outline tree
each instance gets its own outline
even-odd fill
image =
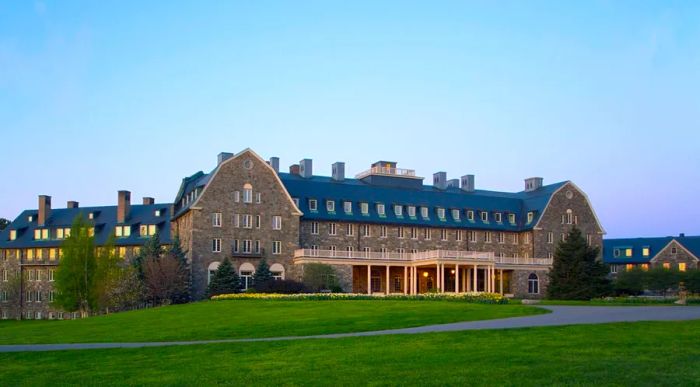
[[[688,292],[694,294],[700,294],[700,270],[694,269],[696,270],[689,270],[686,274],[684,281],[685,287]]]
[[[664,296],[669,289],[674,290],[678,288],[681,278],[680,271],[668,269],[661,267],[656,267],[648,271],[645,282],[646,288],[652,291],[661,292]]]
[[[186,275],[182,276],[183,283],[181,287],[180,286],[181,292],[173,295],[172,303],[185,303],[191,301],[191,296],[190,292],[191,284],[190,271],[189,264],[186,257],[186,253],[182,248],[180,239],[178,234],[175,234],[171,245],[169,248],[167,253],[175,258],[179,263],[181,269]]]
[[[4,230],[11,222],[8,219],[4,218],[0,218],[0,231]]]
[[[114,246],[115,239],[114,235],[110,235],[108,240],[102,248],[98,249],[95,274],[95,280],[96,308],[99,310],[105,310],[108,312],[110,308],[115,309],[111,299],[114,289],[118,287],[122,268],[119,263],[123,261],[118,255]]]
[[[144,296],[143,283],[139,278],[137,271],[132,265],[122,262],[115,278],[116,286],[110,287],[106,304],[103,306],[109,311],[121,311],[133,309],[139,305],[142,301]]]
[[[646,272],[638,267],[637,267],[620,272],[614,282],[615,292],[620,295],[639,295],[644,291],[646,280]]]
[[[228,258],[225,258],[214,273],[212,274],[208,288],[208,293],[210,297],[215,295],[236,293],[240,291],[241,284],[240,283],[240,279]]]
[[[265,258],[262,258],[258,265],[254,274],[254,282],[256,290],[258,286],[263,286],[269,282],[273,281],[274,279]]]
[[[132,262],[137,271],[139,278],[143,279],[144,271],[143,265],[147,258],[161,257],[163,250],[160,241],[160,236],[158,230],[154,235],[148,239],[137,255],[133,258]]]
[[[1,283],[3,290],[7,292],[7,300],[8,306],[16,313],[16,317],[19,321],[22,317],[22,303],[21,301],[23,280],[19,265],[7,265],[4,269],[9,271],[8,276],[8,280]]]
[[[556,250],[552,269],[549,273],[548,297],[555,299],[586,300],[607,295],[611,290],[606,267],[598,260],[599,248],[589,246],[578,228],[574,227],[568,234],[566,241],[560,242]]]
[[[151,302],[155,305],[169,304],[174,302],[178,297],[186,291],[185,286],[187,273],[182,268],[178,259],[169,253],[158,257],[146,257],[142,265],[143,269],[143,281],[147,300]]]
[[[90,226],[80,214],[73,222],[70,236],[62,243],[62,250],[63,256],[56,271],[54,287],[56,291],[54,303],[57,307],[70,312],[79,311],[85,315],[96,309],[98,302],[96,287],[97,256],[93,238],[88,231]]]
[[[334,268],[330,265],[318,263],[305,264],[303,271],[303,283],[312,291],[318,292],[324,290],[341,291]]]

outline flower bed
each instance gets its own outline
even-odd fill
[[[415,295],[405,295],[401,294],[389,295],[376,295],[345,293],[304,293],[300,294],[252,293],[237,293],[235,294],[224,294],[211,297],[211,300],[219,301],[224,300],[278,300],[291,301],[298,300],[302,301],[307,300],[317,300],[321,301],[326,300],[415,300],[422,301],[437,300],[458,301],[471,303],[492,304],[508,304],[508,299],[499,294],[493,293],[464,293],[460,294],[448,293],[430,293]]]

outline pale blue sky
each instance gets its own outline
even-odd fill
[[[131,189],[133,197],[154,196],[160,203],[173,200],[182,177],[199,170],[210,171],[220,150],[236,152],[250,146],[263,157],[280,156],[283,169],[303,158],[313,158],[316,174],[329,174],[332,161],[344,161],[351,176],[378,159],[390,159],[429,178],[435,171],[446,170],[450,178],[474,172],[478,189],[521,191],[524,177],[542,175],[547,183],[570,179],[588,193],[610,237],[700,233],[700,153],[700,1],[454,1],[356,1],[280,2],[264,1],[0,2],[0,125],[3,160],[0,164],[0,216],[14,218],[24,208],[36,208],[37,194],[52,194],[55,207],[63,207],[68,199],[86,205],[114,204],[117,189]]]

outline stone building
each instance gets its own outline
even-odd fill
[[[640,267],[644,269],[660,267],[682,271],[699,268],[700,246],[700,236],[687,236],[681,234],[676,237],[670,236],[664,237],[608,239],[604,240],[603,258],[605,263],[608,264],[613,275],[622,270],[629,270],[635,267]]]
[[[51,210],[49,197],[40,196],[39,209],[23,211],[0,235],[0,262],[7,278],[20,269],[28,280],[22,284],[22,314],[34,318],[58,317],[59,312],[50,308],[51,287],[50,270],[60,261],[60,245],[74,217],[81,213],[90,215],[98,245],[105,242],[110,233],[117,233],[117,245],[126,258],[143,244],[150,233],[159,229],[162,240],[169,244],[171,235],[178,235],[190,263],[193,295],[197,298],[204,298],[211,274],[225,258],[229,258],[241,276],[244,289],[252,285],[252,276],[261,259],[265,257],[275,278],[301,279],[304,264],[315,262],[333,265],[344,290],[365,293],[400,293],[488,291],[519,297],[537,298],[544,294],[556,244],[575,226],[582,230],[590,245],[602,247],[603,230],[585,193],[569,180],[544,186],[542,178],[525,179],[524,191],[511,193],[476,189],[474,175],[448,180],[445,171],[433,174],[432,185],[428,185],[410,169],[400,169],[395,162],[378,161],[352,178],[346,177],[344,162],[332,164],[332,176],[313,175],[313,160],[305,159],[291,166],[288,172],[280,172],[278,158],[264,160],[248,148],[237,154],[221,153],[211,173],[199,172],[184,178],[172,204],[155,204],[147,198],[141,206],[131,205],[128,191],[120,191],[117,206],[81,208],[71,201],[67,208]],[[9,302],[5,302],[0,289],[0,311],[10,311]]]

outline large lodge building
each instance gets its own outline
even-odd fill
[[[67,208],[53,208],[49,196],[39,196],[38,209],[23,211],[0,235],[0,312],[3,318],[14,318],[19,312],[23,318],[69,318],[68,314],[51,308],[53,273],[61,258],[60,243],[69,235],[72,220],[81,213],[91,224],[97,245],[103,244],[114,233],[119,254],[129,260],[156,230],[164,244],[171,243],[171,236],[178,235],[190,262],[194,298],[204,298],[210,276],[226,256],[231,259],[240,275],[244,289],[250,286],[257,263],[264,257],[276,278],[300,279],[306,263],[326,263],[334,266],[344,291],[375,294],[441,292],[493,292],[518,297],[535,298],[543,296],[556,245],[576,225],[591,244],[602,248],[603,229],[585,193],[569,181],[544,186],[542,178],[525,179],[525,190],[515,193],[476,190],[473,174],[449,180],[444,172],[434,173],[432,185],[425,185],[413,170],[397,168],[396,162],[379,161],[353,178],[345,178],[344,163],[334,163],[331,177],[312,175],[312,160],[306,159],[290,167],[288,174],[280,172],[278,158],[265,161],[249,148],[237,154],[221,153],[211,173],[198,172],[184,179],[173,203],[157,203],[146,197],[140,205],[132,204],[129,191],[119,191],[116,206],[81,207],[75,202],[68,202]],[[19,302],[13,301],[7,283],[19,270],[23,275]]]

